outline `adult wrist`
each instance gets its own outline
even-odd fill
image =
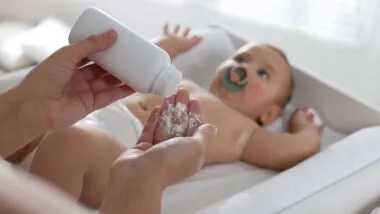
[[[153,184],[143,177],[138,178],[140,179],[127,179],[121,184],[112,184],[111,182],[108,192],[103,201],[100,211],[102,214],[137,213],[144,214],[157,213],[158,210],[161,210],[161,201],[163,190],[160,186]],[[130,173],[134,173],[132,170]]]
[[[14,105],[19,105],[20,107],[18,111],[20,116],[19,115],[18,122],[19,124],[23,124],[23,123],[27,125],[29,129],[32,128],[34,135],[37,137],[46,132],[50,130],[46,118],[45,112],[43,106],[44,100],[40,98],[32,93],[26,88],[25,89],[21,83],[15,88],[11,92],[15,99],[16,100]]]
[[[33,98],[28,96],[20,86],[16,87],[0,95],[0,136],[2,136],[0,140],[0,155],[6,157],[24,146],[32,140],[47,131],[47,128],[44,122],[39,105],[37,100],[33,102]]]

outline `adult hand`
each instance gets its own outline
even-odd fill
[[[103,210],[111,212],[110,210],[116,211],[115,208],[127,210],[126,205],[130,211],[133,210],[140,213],[157,213],[160,209],[160,198],[162,193],[165,188],[194,174],[203,166],[205,151],[207,144],[211,142],[217,131],[213,125],[209,124],[204,124],[201,118],[201,109],[198,101],[194,100],[189,100],[189,96],[187,90],[179,90],[178,94],[168,99],[163,107],[156,107],[151,114],[137,143],[134,148],[128,150],[119,157],[115,162],[111,171],[110,192],[103,205]],[[186,128],[168,131],[168,123],[173,126],[180,125]],[[168,114],[172,115],[170,119],[164,119]],[[183,106],[187,106],[185,113],[183,113]],[[134,197],[134,203],[129,203]],[[174,108],[178,105],[182,105],[182,107]],[[138,201],[144,201],[144,203],[138,203]],[[126,201],[121,201],[123,197]],[[120,203],[125,207],[120,207]]]
[[[196,173],[204,165],[204,154],[206,145],[210,142],[216,133],[216,128],[212,125],[203,123],[200,104],[197,100],[189,100],[189,95],[188,91],[184,89],[180,89],[177,94],[165,100],[164,106],[155,108],[152,112],[135,147],[129,150],[123,155],[119,159],[115,164],[116,166],[121,162],[136,158],[141,156],[141,160],[151,161],[150,166],[155,166],[151,170],[155,170],[160,175],[165,175],[164,182],[164,186],[173,184]]]
[[[39,117],[45,124],[47,129],[55,129],[71,125],[88,114],[134,92],[131,88],[123,84],[116,78],[106,71],[94,63],[89,63],[88,56],[105,50],[113,45],[117,38],[117,34],[113,29],[100,35],[92,36],[85,40],[62,48],[48,58],[31,71],[17,88],[29,102],[33,103],[31,112]]]

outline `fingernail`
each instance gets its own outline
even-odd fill
[[[108,37],[112,37],[116,35],[116,31],[113,29],[111,29],[101,34],[101,36]]]
[[[153,112],[155,115],[159,114],[161,110],[161,106],[155,106],[153,110]]]
[[[211,124],[207,124],[207,132],[209,132],[211,134],[216,135],[217,133],[217,127]]]

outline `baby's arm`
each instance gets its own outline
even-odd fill
[[[271,133],[262,128],[258,128],[252,135],[243,152],[242,160],[246,162],[257,166],[280,171],[285,170],[301,162],[318,152],[320,147],[320,136],[322,129],[314,126],[313,121],[313,117],[308,114],[307,110],[298,110],[293,117],[291,123],[291,129],[290,133]]]

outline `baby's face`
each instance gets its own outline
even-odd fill
[[[292,77],[291,75],[291,71],[288,64],[282,56],[276,51],[270,47],[257,45],[248,44],[240,49],[229,59],[220,65],[216,72],[216,74],[211,85],[210,91],[220,98],[224,102],[228,105],[238,110],[242,113],[254,119],[256,119],[268,108],[274,105],[280,106],[279,101],[289,85]],[[232,71],[240,67],[245,69],[247,73],[248,82],[242,90],[237,92],[231,92],[227,90],[222,82],[223,77],[228,70]]]

